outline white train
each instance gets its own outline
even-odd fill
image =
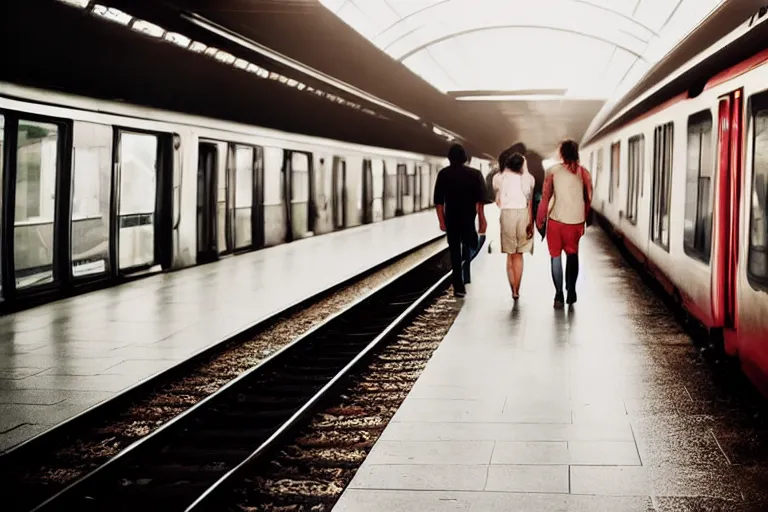
[[[2,192],[0,263],[0,297],[6,307],[37,297],[47,300],[69,291],[118,282],[132,275],[182,268],[234,254],[424,210],[432,206],[432,189],[437,172],[448,161],[440,157],[354,144],[112,102],[102,101],[0,83],[0,132]],[[488,162],[475,159],[472,164],[487,171]]]
[[[723,341],[726,352],[740,358],[744,371],[763,392],[768,393],[768,225],[766,221],[768,194],[768,50],[751,47],[753,56],[713,76],[703,75],[699,64],[689,70],[706,83],[701,91],[690,91],[662,103],[582,146],[582,161],[592,169],[594,188],[593,208],[606,220],[628,248],[692,317]]]

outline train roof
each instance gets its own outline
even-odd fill
[[[754,16],[713,45],[687,61],[655,86],[651,87],[632,101],[627,102],[626,106],[597,127],[590,130],[581,142],[586,145],[611,134],[624,126],[661,109],[681,99],[698,96],[703,90],[733,78],[744,73],[768,60],[768,18],[762,10],[760,16]]]

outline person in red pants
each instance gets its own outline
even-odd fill
[[[551,259],[552,277],[556,292],[553,306],[558,309],[564,307],[564,303],[571,305],[577,302],[576,285],[579,269],[578,251],[580,238],[584,235],[592,198],[592,183],[589,171],[580,165],[578,144],[572,140],[566,140],[560,146],[559,150],[561,161],[550,169],[545,179],[542,192],[542,198],[537,211],[537,226],[540,231],[546,230],[546,237]],[[566,255],[565,285],[567,298],[563,294],[563,279],[562,256],[564,250]]]

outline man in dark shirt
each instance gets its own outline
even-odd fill
[[[465,284],[470,283],[470,259],[478,244],[478,234],[475,228],[475,215],[479,216],[479,231],[484,234],[487,227],[484,211],[485,182],[481,172],[465,165],[468,160],[466,152],[460,144],[454,144],[450,149],[448,155],[450,165],[439,172],[435,185],[434,199],[441,230],[446,231],[451,257],[454,294],[462,298],[466,293]]]

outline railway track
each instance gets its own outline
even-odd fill
[[[414,315],[422,304],[447,283],[448,255],[444,250],[309,331],[251,370],[225,385],[216,392],[62,490],[33,510],[189,510],[207,507],[222,488],[245,467],[262,456],[303,417],[362,360],[397,328]]]
[[[244,331],[227,338],[187,360],[132,387],[111,399],[0,455],[0,500],[10,512],[28,511],[73,482],[216,391],[223,385],[261,363],[268,357],[332,315],[343,310],[361,297],[368,295],[403,272],[419,264],[444,248],[442,238],[437,238],[395,257],[325,291],[304,300],[265,319],[259,320]]]

